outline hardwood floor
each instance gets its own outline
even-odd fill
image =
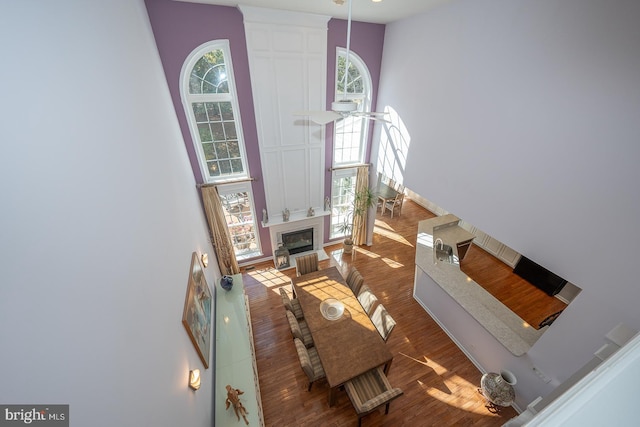
[[[532,326],[538,329],[541,322],[548,316],[561,311],[566,307],[565,303],[554,297],[549,296],[543,291],[513,273],[511,268],[483,250],[472,245],[464,260],[461,264],[461,270]]]
[[[376,216],[373,246],[359,246],[355,260],[349,255],[342,255],[342,244],[324,247],[330,259],[320,262],[320,268],[336,265],[345,277],[352,265],[359,270],[370,287],[398,323],[387,342],[395,358],[388,376],[392,385],[403,389],[404,395],[393,401],[388,415],[381,409],[363,418],[363,426],[499,426],[517,414],[513,408],[505,408],[498,414],[491,413],[485,406],[486,402],[477,390],[481,376],[480,372],[412,297],[417,221],[435,216],[430,212],[406,198],[401,217]],[[289,286],[289,277],[295,275],[295,268],[280,272],[274,269],[272,262],[265,262],[243,269],[243,278],[249,299],[265,423],[269,426],[357,426],[357,416],[345,391],[339,392],[336,407],[328,407],[328,384],[323,381],[315,382],[311,391],[307,391],[307,379],[300,366],[278,290],[281,286]],[[482,260],[483,255],[494,258],[477,248],[468,254],[469,274],[496,283],[507,280],[508,274],[495,262]],[[552,313],[555,309],[547,307],[526,320],[536,325],[537,319]],[[530,301],[526,310],[530,312],[531,305],[540,306]]]

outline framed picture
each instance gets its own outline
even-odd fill
[[[206,281],[204,274],[203,267],[196,252],[193,252],[192,256],[186,296],[182,321],[193,344],[204,365],[205,369],[209,367],[212,325],[211,313],[212,297],[211,291]]]

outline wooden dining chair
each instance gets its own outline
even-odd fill
[[[326,377],[326,375],[315,347],[307,348],[303,342],[299,338],[294,338],[294,342],[298,356],[302,369],[309,379],[308,391],[311,391],[313,382]]]
[[[392,331],[396,325],[396,322],[393,318],[387,311],[384,306],[380,302],[375,308],[372,313],[370,317],[373,323],[378,331],[385,342],[387,341]]]
[[[288,294],[284,287],[279,288],[281,296],[282,302],[285,309],[293,313],[296,319],[303,319],[304,315],[301,307],[297,299],[291,299]]]
[[[402,204],[403,204],[404,194],[402,193],[398,193],[394,200],[386,202],[385,210],[390,210],[391,214],[391,218],[393,218],[395,209],[398,209],[398,215],[401,216]]]
[[[363,277],[355,267],[352,268],[348,275],[346,279],[347,284],[356,296],[358,295],[364,281]]]
[[[364,311],[370,316],[373,308],[375,304],[378,300],[371,290],[368,285],[363,285],[360,290],[358,294],[357,298],[361,305]]]
[[[391,188],[395,190],[396,188],[396,184],[395,180],[394,180],[390,178],[387,185]]]
[[[382,214],[382,212],[384,204],[384,199],[383,199],[380,197],[378,197],[376,204],[376,214],[378,210],[380,210]]]
[[[317,252],[313,252],[313,253],[301,256],[295,258],[297,276],[299,276],[313,272],[318,271],[318,256]]]
[[[297,320],[292,312],[286,309],[286,314],[294,340],[296,338],[302,341],[304,345],[308,348],[314,345],[313,339],[307,324],[305,320]]]
[[[386,184],[386,179],[382,172],[378,172],[377,177],[376,187],[377,191],[379,191],[381,184]],[[381,209],[384,202],[382,198],[378,197],[377,199],[376,206],[376,213],[378,209]]]
[[[389,410],[390,402],[404,393],[401,389],[392,387],[383,371],[382,367],[378,367],[346,382],[344,387],[358,416],[358,426],[360,427],[362,418],[385,404],[385,414],[388,414]]]

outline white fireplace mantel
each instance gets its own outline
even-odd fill
[[[269,228],[293,223],[301,221],[311,220],[317,217],[322,217],[330,215],[331,212],[322,210],[322,208],[314,208],[315,212],[314,216],[308,217],[306,211],[291,212],[289,217],[289,221],[284,221],[281,213],[274,218],[270,217],[269,218],[267,223],[261,222],[262,227]]]
[[[268,223],[261,223],[264,228],[269,228],[270,238],[272,245],[272,254],[282,242],[282,234],[290,232],[309,228],[313,228],[313,232],[314,250],[318,250],[322,248],[323,244],[324,228],[324,220],[326,216],[330,215],[330,211],[325,211],[319,208],[315,210],[315,215],[310,217],[306,216],[308,212],[293,212],[290,214],[289,221],[284,222],[281,214],[278,218],[269,218]]]

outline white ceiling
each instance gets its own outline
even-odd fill
[[[383,0],[377,3],[370,0],[353,0],[352,7],[352,17],[354,21],[358,21],[385,24],[424,12],[449,0]],[[347,20],[348,7],[347,1],[342,5],[335,4],[333,0],[213,0],[177,0],[189,2],[212,4],[235,7],[239,4],[257,7],[280,9],[325,15]]]

